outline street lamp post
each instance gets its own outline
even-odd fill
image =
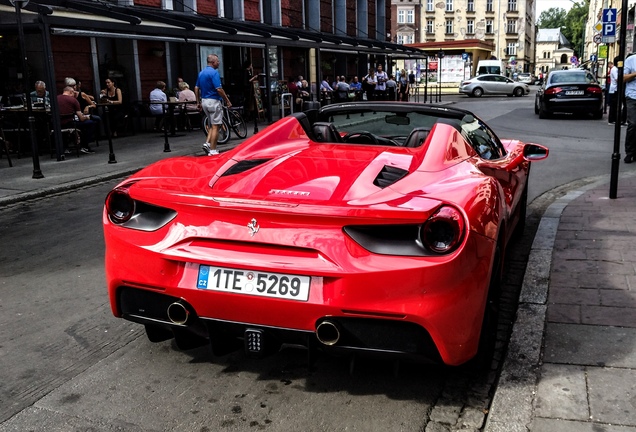
[[[27,106],[28,122],[30,133],[33,167],[33,171],[32,178],[36,179],[45,178],[40,168],[37,141],[35,127],[35,119],[33,114],[31,97],[28,93],[29,84],[27,70],[27,61],[25,41],[21,13],[21,9],[27,6],[30,0],[10,0],[10,3],[15,7],[17,18],[19,37],[20,49],[22,57],[22,65],[23,85],[25,93],[25,98]]]

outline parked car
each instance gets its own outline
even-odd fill
[[[548,148],[511,139],[502,140],[481,120],[466,110],[414,103],[394,102],[354,102],[327,105],[309,116],[298,112],[283,118],[230,151],[214,156],[192,156],[167,159],[145,168],[119,184],[107,195],[103,216],[106,249],[105,269],[113,315],[143,324],[151,342],[175,338],[178,348],[186,349],[210,343],[216,355],[239,349],[254,357],[275,353],[284,343],[332,353],[377,354],[458,365],[475,357],[488,359],[495,341],[498,292],[507,245],[524,228],[530,163],[548,156]]]
[[[534,76],[532,74],[528,73],[520,73],[518,76],[518,82],[529,84],[532,84],[535,80]]]
[[[462,81],[459,88],[459,92],[470,97],[480,97],[483,95],[496,95],[521,96],[529,94],[530,90],[528,85],[524,83],[516,82],[504,76],[495,74],[481,75]]]
[[[550,72],[542,85],[536,93],[534,111],[542,119],[548,118],[555,113],[589,114],[597,120],[603,117],[603,103],[604,91],[592,73],[583,69],[571,69],[569,70],[555,70]]]

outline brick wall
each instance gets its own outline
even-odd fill
[[[161,7],[161,0],[134,0],[134,5],[138,6],[142,6]]]
[[[197,13],[202,14],[200,15],[218,16],[218,11],[217,7],[216,0],[197,0]]]
[[[282,25],[285,27],[298,28],[302,28],[303,22],[302,9],[299,4],[298,0],[281,0],[282,20]]]
[[[51,94],[59,94],[63,91],[65,77],[71,77],[82,82],[82,87],[88,94],[93,94],[94,85],[92,72],[90,39],[84,37],[58,36],[53,35],[51,38],[54,65],[55,81],[54,86],[47,82],[47,87]]]
[[[244,0],[244,9],[245,21],[260,22],[261,19],[259,5],[259,0]]]
[[[164,49],[164,44],[160,42],[154,41],[139,40],[138,43],[140,76],[141,84],[141,93],[144,100],[149,99],[149,94],[156,86],[158,79],[167,83],[167,90],[172,88],[175,84],[166,82],[167,77],[167,72],[165,55],[160,57],[153,54],[153,50]]]

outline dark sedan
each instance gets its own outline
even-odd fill
[[[537,92],[535,100],[535,112],[541,119],[548,118],[555,113],[591,114],[594,119],[600,119],[603,115],[603,89],[590,71],[579,69],[572,70],[557,70],[550,73],[542,86]]]

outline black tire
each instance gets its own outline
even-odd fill
[[[514,89],[513,93],[515,97],[522,97],[524,94],[524,90],[520,87],[518,87]]]
[[[247,134],[247,127],[245,122],[241,115],[237,112],[232,110],[228,110],[228,116],[231,127],[235,134],[240,138],[246,138]]]
[[[546,119],[550,117],[550,114],[545,110],[541,104],[540,103],[539,110],[539,118],[542,119]]]
[[[219,128],[217,144],[224,144],[228,142],[230,138],[230,130],[225,119],[223,119],[223,123]],[[207,116],[204,116],[202,120],[202,130],[206,137],[208,133],[209,129],[209,124]]]
[[[489,371],[492,367],[493,359],[496,347],[498,322],[499,318],[499,304],[501,293],[501,285],[503,264],[504,250],[500,239],[499,238],[493,259],[490,284],[483,316],[477,355],[466,364],[469,369],[482,372]]]
[[[597,120],[602,118],[603,116],[603,110],[601,109],[600,111],[593,113],[592,114],[593,119],[595,119]]]
[[[472,91],[472,96],[480,98],[483,94],[484,93],[482,88],[478,87]]]
[[[539,114],[539,106],[538,106],[540,102],[539,102],[538,98],[535,98],[534,111],[535,114]]]

